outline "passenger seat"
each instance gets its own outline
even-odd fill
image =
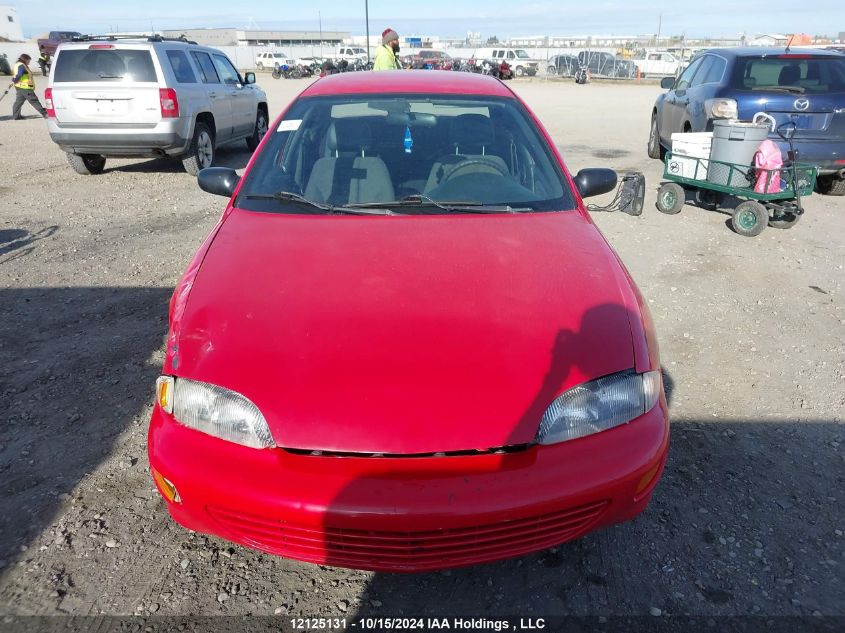
[[[344,120],[340,119],[333,122],[328,128],[326,142],[326,150],[331,155],[318,159],[315,163],[304,191],[305,197],[311,200],[336,205],[375,202],[388,202],[395,199],[393,186],[388,169],[381,158],[365,155],[372,145],[372,131],[370,125],[359,120]]]

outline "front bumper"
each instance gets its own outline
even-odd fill
[[[668,450],[668,415],[664,399],[649,413],[619,428],[554,446],[535,446],[517,453],[438,457],[337,457],[294,454],[282,449],[258,450],[231,444],[185,427],[155,406],[149,430],[150,466],[174,484],[182,502],[166,504],[174,519],[189,529],[218,536],[266,552],[307,562],[380,571],[427,571],[494,561],[538,551],[580,536],[599,527],[631,519],[645,509],[661,473]]]
[[[60,123],[54,118],[48,119],[48,129],[51,139],[65,151],[73,153],[88,153],[109,156],[132,156],[179,155],[187,151],[191,138],[191,121],[189,116],[171,119],[166,119],[154,124],[135,125],[107,124],[82,124]]]

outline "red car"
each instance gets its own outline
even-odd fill
[[[241,178],[232,169],[207,168],[197,176],[202,189],[231,198],[223,215],[190,264],[171,300],[166,356],[149,430],[149,456],[153,477],[174,519],[188,528],[274,554],[315,563],[382,571],[434,570],[497,560],[541,550],[636,516],[647,506],[668,454],[668,417],[653,326],[637,287],[584,208],[582,198],[614,189],[617,174],[607,169],[586,169],[571,177],[551,139],[525,104],[503,82],[468,73],[396,71],[337,75],[316,81],[292,102],[264,138]]]

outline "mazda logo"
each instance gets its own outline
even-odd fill
[[[808,99],[804,98],[795,99],[794,106],[796,110],[803,111],[807,110],[810,104]]]

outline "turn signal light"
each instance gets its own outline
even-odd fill
[[[45,104],[48,118],[56,118],[55,110],[53,105],[52,92],[52,88],[46,88],[45,93]]]
[[[175,90],[171,88],[159,89],[161,114],[162,118],[179,118],[179,106],[177,96]]]
[[[641,477],[639,481],[635,490],[635,495],[637,495],[649,487],[649,486],[653,481],[660,467],[660,463],[658,462]]]
[[[160,376],[156,381],[156,401],[163,410],[168,413],[172,413],[173,409],[174,378],[169,376]]]
[[[159,491],[166,500],[175,503],[181,503],[181,499],[175,485],[153,468],[151,468],[152,475]]]

